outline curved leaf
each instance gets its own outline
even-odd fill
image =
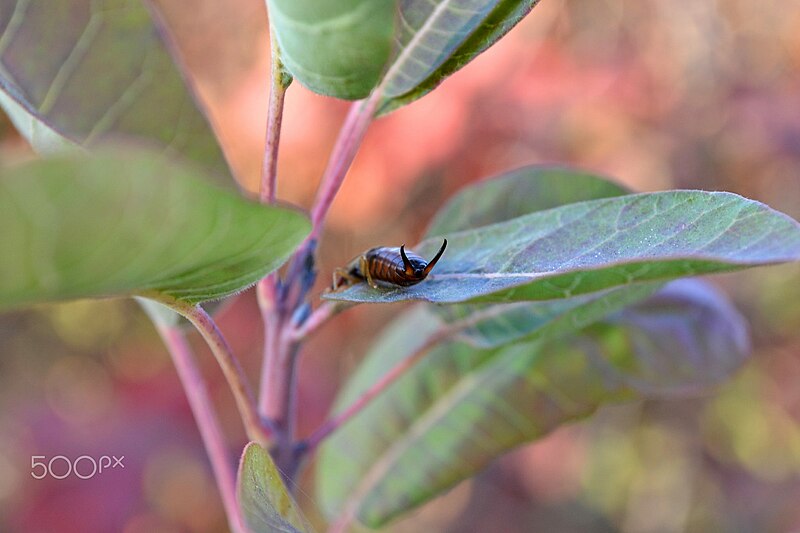
[[[66,158],[38,161],[3,171],[0,187],[0,309],[62,299],[159,293],[190,302],[219,298],[245,288],[279,266],[310,230],[306,217],[290,209],[261,206],[202,182],[195,171],[147,153],[108,154],[95,158]]]
[[[367,524],[376,528],[402,513],[434,497],[478,471],[503,452],[540,437],[566,422],[587,416],[603,404],[659,394],[679,394],[694,386],[717,382],[738,367],[748,351],[739,314],[709,288],[698,281],[681,281],[642,303],[595,325],[577,336],[554,337],[565,330],[544,328],[536,340],[480,350],[460,341],[439,344],[415,366],[336,433],[322,446],[317,477],[319,502],[330,516],[351,511]],[[416,307],[396,320],[380,338],[337,400],[337,410],[344,408],[387,371],[445,325],[425,307]]]
[[[275,465],[268,452],[256,443],[252,442],[245,447],[240,463],[237,484],[237,497],[244,522],[253,533],[304,533],[312,531],[296,503],[287,490]]]
[[[472,305],[463,304],[432,309],[448,324],[468,323],[468,326],[462,329],[458,337],[473,346],[481,348],[492,348],[526,339],[539,334],[545,327],[548,335],[572,332],[609,314],[646,298],[661,288],[661,283],[653,282],[612,289],[565,299],[540,302],[522,302],[514,304]]]
[[[452,197],[437,213],[426,232],[426,237],[447,234],[502,222],[528,214],[578,202],[619,196],[631,193],[626,188],[603,177],[573,169],[556,167],[528,166],[477,182],[464,188]]]
[[[623,195],[629,192],[622,187],[601,177],[569,169],[540,167],[521,168],[471,185],[461,190],[440,209],[428,230],[427,235],[446,234],[505,221],[534,212],[577,202]],[[573,320],[581,315],[569,312],[579,306],[586,306],[594,313],[603,316],[603,309],[596,306],[605,306],[605,314],[649,296],[659,285],[646,283],[644,287],[636,285],[545,303],[520,302],[513,304],[460,304],[433,308],[448,321],[463,320],[477,313],[487,317],[464,332],[474,345],[485,348],[498,346],[524,337],[529,330],[538,328],[543,320],[565,313]],[[575,329],[577,325],[567,323],[566,326]]]
[[[626,382],[638,390],[649,394],[666,395],[696,393],[709,386],[720,382],[741,366],[750,353],[750,345],[747,322],[731,303],[709,284],[697,279],[681,279],[668,284],[655,295],[636,305],[618,312],[588,328],[581,339],[574,342],[600,367],[624,372]]]
[[[359,302],[393,302],[407,300],[422,300],[439,303],[472,302],[508,302],[564,298],[643,281],[665,281],[681,277],[736,270],[755,266],[800,260],[800,223],[760,203],[729,193],[693,191],[669,191],[625,196],[576,203],[519,217],[504,222],[447,235],[450,244],[442,259],[426,281],[407,288],[374,289],[363,283],[324,296],[329,299]],[[430,257],[441,243],[440,236],[422,242],[415,250],[424,257]]]
[[[465,65],[503,36],[531,10],[539,0],[408,0],[401,2],[386,0],[347,0],[335,2],[321,2],[317,0],[268,0],[271,22],[278,39],[282,59],[288,71],[304,85],[317,93],[348,99],[364,98],[375,87],[381,100],[377,113],[384,113],[417,99],[434,88],[448,76]]]
[[[338,0],[334,2],[321,2],[317,0],[268,0],[270,23],[279,43],[281,58],[285,67],[298,81],[311,90],[324,95],[347,99],[356,99],[365,97],[377,83],[391,52],[395,2],[391,0]]]
[[[76,146],[92,148],[104,142],[126,140],[158,148],[166,154],[179,154],[199,165],[219,183],[231,186],[230,172],[214,135],[164,45],[141,0],[54,0],[46,2],[3,0],[0,8],[0,102],[17,128],[40,153],[49,154]]]
[[[434,89],[447,77],[464,66],[502,37],[538,4],[538,0],[407,0],[399,3],[398,28],[396,38],[396,55],[390,63],[380,85],[380,93],[383,100],[378,110],[380,115],[413,101]]]

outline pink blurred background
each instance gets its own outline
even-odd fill
[[[428,96],[374,123],[333,209],[321,249],[319,292],[333,269],[369,246],[415,242],[434,212],[450,194],[469,182],[529,163],[567,164],[606,174],[640,191],[686,188],[732,191],[762,201],[800,220],[800,1],[697,0],[679,3],[662,0],[545,0],[508,36]],[[794,531],[800,525],[800,267],[782,266],[716,278],[751,321],[755,350],[751,362],[729,382],[700,399],[666,402],[645,402],[605,408],[589,421],[563,428],[537,444],[518,448],[470,481],[390,527],[391,531],[475,532],[582,531],[665,532],[702,531]],[[199,437],[169,357],[143,314],[133,302],[112,300],[48,306],[0,316],[0,532],[225,532],[225,521]],[[252,191],[258,182],[265,117],[269,54],[263,3],[253,0],[159,0],[237,176]],[[354,308],[325,327],[305,348],[300,375],[300,431],[306,435],[323,420],[338,387],[355,366],[377,333],[403,306]],[[280,165],[279,198],[307,208],[348,104],[316,95],[294,83],[288,92]],[[219,324],[255,381],[262,333],[253,294],[246,293],[220,315]],[[125,455],[126,469],[109,471],[92,479],[34,480],[30,475],[31,455]],[[216,365],[196,335],[191,335],[234,450],[245,442],[232,399]],[[303,477],[298,498],[320,530],[325,526],[314,510],[313,464]],[[4,119],[0,157],[15,158],[29,150]]]

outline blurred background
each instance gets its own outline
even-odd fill
[[[333,209],[321,249],[319,292],[333,269],[371,246],[415,242],[433,213],[454,191],[475,180],[529,163],[565,163],[607,175],[643,192],[679,187],[731,191],[759,200],[800,220],[800,0],[692,0],[545,0],[505,38],[429,96],[374,123]],[[474,478],[392,526],[390,531],[473,532],[787,532],[800,530],[800,267],[783,265],[714,278],[750,320],[754,345],[753,358],[733,379],[699,399],[629,404],[604,408],[590,420],[562,428],[536,444],[517,449]],[[139,308],[130,301],[112,300],[53,305],[0,316],[0,532],[222,532],[227,527],[201,443],[168,354]],[[260,0],[158,0],[236,174],[247,187],[255,190],[261,161],[269,61],[266,13]],[[300,431],[306,435],[323,420],[333,398],[376,334],[402,306],[355,308],[331,322],[307,345],[300,368]],[[294,84],[288,92],[280,166],[279,197],[288,202],[308,207],[348,104],[318,96]],[[219,314],[219,324],[254,379],[257,374],[262,333],[253,293],[248,291]],[[125,469],[109,471],[90,480],[32,480],[31,455],[125,455]],[[245,442],[232,399],[216,365],[197,335],[191,337],[234,450]],[[31,152],[4,117],[0,122],[0,158],[26,158]],[[314,510],[311,466],[302,478],[298,498],[321,531],[323,523]]]

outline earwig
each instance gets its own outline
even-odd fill
[[[441,248],[430,262],[426,262],[423,258],[411,251],[405,251],[405,244],[399,248],[393,247],[377,247],[369,250],[355,258],[345,267],[335,269],[333,276],[333,291],[344,285],[351,285],[365,281],[373,288],[378,288],[379,284],[387,286],[400,286],[404,287],[414,285],[422,281],[426,278],[443,254],[447,245],[445,238]]]

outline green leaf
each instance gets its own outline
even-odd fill
[[[317,479],[319,503],[329,516],[349,511],[369,526],[378,527],[406,511],[425,502],[475,473],[506,451],[540,437],[566,422],[586,417],[603,404],[663,394],[676,394],[721,380],[739,366],[748,351],[741,318],[729,304],[705,284],[695,281],[681,281],[643,302],[593,326],[581,334],[562,337],[563,329],[544,326],[535,340],[480,350],[461,340],[441,343],[321,446]],[[399,317],[377,342],[337,400],[335,410],[342,410],[393,366],[405,358],[445,325],[425,307],[419,306]]]
[[[625,195],[631,192],[606,178],[572,169],[534,166],[527,166],[467,186],[454,195],[438,212],[425,233],[428,237],[462,231],[505,221],[535,212],[549,209],[572,203]]]
[[[504,222],[446,235],[450,244],[440,262],[426,281],[407,288],[373,289],[364,283],[324,296],[329,299],[371,303],[421,300],[439,303],[472,302],[510,303],[516,301],[564,298],[644,281],[666,281],[682,277],[737,270],[749,267],[800,260],[800,223],[760,203],[729,193],[693,191],[669,191],[657,193],[629,195],[571,204],[522,216]],[[422,242],[415,250],[424,257],[430,257],[441,244],[441,237],[431,237]]]
[[[240,464],[237,485],[237,497],[244,522],[253,533],[302,533],[312,531],[296,503],[287,490],[275,465],[268,452],[252,441],[245,447]]]
[[[441,395],[442,404],[429,406],[444,415],[453,406],[445,396],[449,387],[459,387],[457,382],[463,379],[467,387],[472,387],[473,374],[480,373],[479,367],[499,353],[495,350],[478,350],[474,348],[495,348],[522,340],[529,342],[576,330],[652,293],[657,285],[612,290],[606,295],[591,295],[563,301],[527,303],[512,327],[504,327],[496,312],[508,316],[510,306],[495,305],[469,314],[469,325],[453,336],[458,342],[441,341],[409,372],[373,402],[378,408],[371,405],[323,446],[320,457],[323,470],[319,478],[323,506],[333,515],[349,494],[336,487],[356,486],[362,474],[381,451],[374,448],[398,438],[402,440],[404,431],[415,432],[413,415],[423,419],[428,401],[435,405]],[[438,338],[442,331],[455,326],[456,322],[447,323],[425,307],[401,315],[376,344],[356,374],[337,400],[335,409],[340,410],[350,404],[388,369],[417,350],[432,338]],[[363,464],[361,470],[339,457],[343,445],[353,452],[352,460]],[[397,418],[398,412],[386,407],[389,396],[399,403],[402,421]],[[367,424],[375,434],[358,443]],[[376,426],[378,409],[387,416]],[[375,488],[371,482],[361,486],[370,492]],[[380,469],[368,476],[384,475]],[[379,525],[367,519],[369,525]],[[523,368],[514,366],[520,373]]]
[[[563,168],[534,167],[521,168],[503,175],[470,185],[451,198],[438,213],[428,230],[427,235],[445,234],[474,228],[508,220],[534,212],[577,202],[623,195],[629,193],[623,187],[598,176]],[[463,304],[437,307],[436,311],[447,320],[464,320],[476,313],[483,316],[476,325],[464,331],[462,336],[469,336],[473,345],[486,348],[494,347],[523,338],[530,331],[541,327],[541,323],[563,313],[572,320],[581,315],[569,312],[579,306],[586,306],[595,316],[602,316],[650,295],[660,284],[646,284],[642,286],[623,287],[597,293],[544,303],[488,304]],[[564,320],[566,328],[575,329],[575,324]]]
[[[310,230],[307,218],[291,209],[261,206],[205,183],[197,172],[150,153],[109,153],[95,158],[75,157],[38,161],[2,171],[0,183],[0,310],[40,302],[89,297],[160,294],[192,303],[222,297],[249,286],[282,263]]]
[[[659,282],[637,284],[565,299],[540,302],[522,302],[514,304],[470,305],[465,304],[434,308],[435,312],[448,324],[457,324],[468,323],[469,325],[461,330],[458,338],[478,348],[492,348],[519,341],[541,333],[546,326],[548,336],[572,332],[609,314],[648,297],[662,286]]]
[[[230,186],[232,182],[226,162],[212,131],[165,47],[143,2],[139,0],[53,0],[46,2],[7,0],[0,7],[0,102],[19,131],[39,153],[49,154],[69,148],[91,148],[109,141],[129,141],[154,147],[168,154],[177,154],[199,165],[219,183]]]
[[[667,396],[701,392],[710,386],[721,382],[742,364],[751,352],[747,322],[728,300],[709,284],[697,279],[682,279],[670,283],[653,296],[636,305],[618,312],[588,328],[580,339],[574,341],[597,366],[612,372],[623,371],[626,382],[640,392]]]
[[[503,36],[531,10],[538,0],[413,0],[398,2],[387,0],[345,0],[334,2],[322,2],[318,0],[268,0],[271,23],[277,36],[283,61],[288,71],[305,86],[318,93],[348,99],[365,98],[375,86],[381,99],[378,113],[384,113],[414,100],[432,90],[448,76],[461,68]]]
[[[537,4],[539,0],[407,0],[398,3],[399,12],[395,41],[396,53],[387,68],[379,89],[382,100],[378,113],[385,113],[419,98],[439,85],[444,79],[464,66],[502,37],[513,27]]]
[[[301,84],[320,94],[347,99],[356,99],[365,97],[377,83],[391,52],[391,44],[396,3],[391,0],[338,0],[334,2],[314,0],[268,0],[270,23],[279,43],[281,58],[285,67]]]

